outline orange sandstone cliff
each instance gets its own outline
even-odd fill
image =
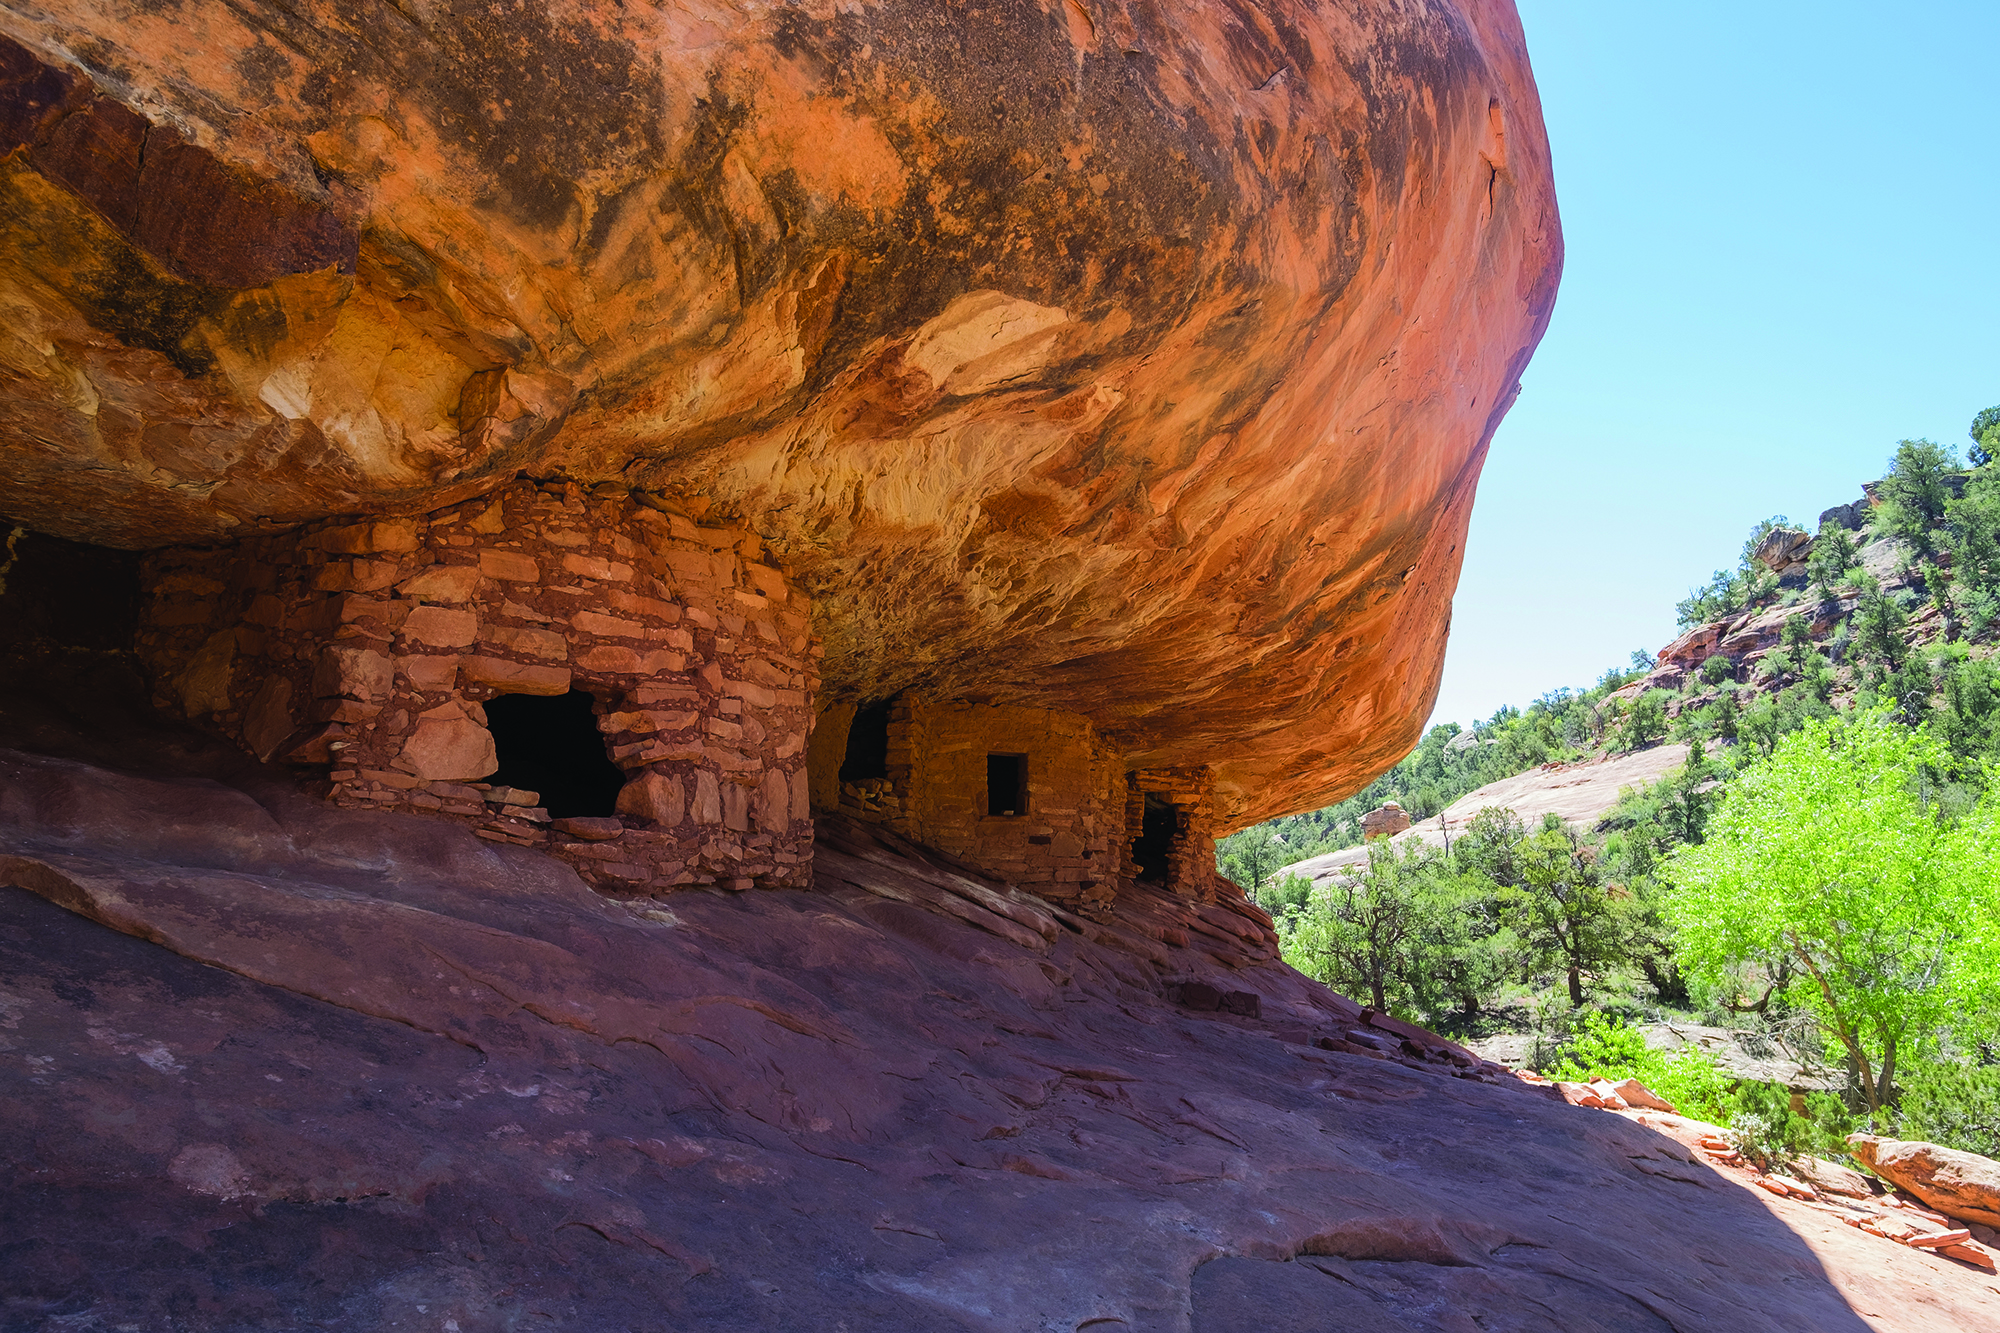
[[[1518,21],[1505,0],[1312,5],[1008,0],[964,11],[917,0],[865,5],[299,4],[57,0],[0,10],[0,460],[4,516],[54,536],[127,549],[229,543],[334,517],[433,513],[529,476],[644,497],[758,535],[812,608],[823,703],[923,695],[1081,714],[1126,770],[1206,767],[1217,830],[1344,796],[1401,753],[1431,705],[1478,467],[1552,307],[1562,257],[1548,152]]]

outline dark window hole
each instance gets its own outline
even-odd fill
[[[849,731],[844,759],[838,776],[841,782],[853,783],[887,778],[888,732],[892,700],[882,700],[862,704],[858,709]]]
[[[500,695],[484,705],[500,765],[486,782],[538,792],[551,818],[612,816],[625,777],[607,756],[604,740],[597,728],[591,694],[573,690],[561,696]]]
[[[1179,811],[1158,794],[1149,792],[1144,795],[1144,809],[1140,836],[1132,841],[1133,859],[1138,866],[1140,881],[1163,882],[1167,876],[1169,851],[1180,826]]]
[[[987,759],[987,777],[988,789],[987,812],[990,816],[1007,817],[1027,814],[1027,759],[1025,755],[1003,754],[988,754]]]

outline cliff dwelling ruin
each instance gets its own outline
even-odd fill
[[[1380,1031],[1382,1061],[1316,1043],[1371,1020],[1280,962],[1270,921],[1215,873],[1218,835],[1352,793],[1405,752],[1431,709],[1479,467],[1551,313],[1562,255],[1547,145],[1519,22],[1505,0],[1365,0],[1341,6],[1102,3],[604,6],[55,1],[0,11],[0,608],[28,628],[0,639],[0,1038],[5,1287],[26,1320],[106,1327],[864,1327],[888,1333],[1263,1326],[1207,1273],[1345,1246],[1357,1212],[1423,1238],[1402,1270],[1477,1275],[1526,1304],[1554,1281],[1489,1256],[1571,1244],[1540,1207],[1545,1168],[1577,1140],[1472,1058],[1419,1030]],[[132,619],[84,633],[61,614],[63,563],[101,572]],[[1500,1121],[1535,1137],[1533,1181],[1473,1160]],[[1418,1174],[1346,1145],[1420,1138],[1453,1155]],[[1630,1309],[1594,1252],[1575,1267],[1602,1308]],[[1651,1217],[1647,1177],[1598,1205]],[[1593,1130],[1591,1169],[1623,1169],[1615,1134]]]
[[[653,895],[692,885],[799,887],[811,881],[812,809],[840,809],[1058,900],[1101,911],[1123,882],[1143,878],[1196,901],[1239,892],[1216,875],[1207,769],[1131,770],[1084,716],[1059,710],[928,699],[912,690],[870,704],[817,706],[819,644],[809,606],[757,536],[742,526],[698,526],[664,498],[526,482],[419,517],[321,523],[237,544],[159,549],[142,562],[139,650],[161,706],[226,735],[258,758],[318,770],[333,804],[427,814],[470,824],[481,838],[549,851],[606,892]]]

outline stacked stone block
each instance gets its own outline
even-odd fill
[[[1213,902],[1225,889],[1216,867],[1212,774],[1206,766],[1138,770],[1129,775],[1126,817],[1130,839],[1138,839],[1142,826],[1145,794],[1154,793],[1176,809],[1179,825],[1167,852],[1167,886],[1176,895],[1196,901]],[[1129,864],[1129,840],[1126,845]]]
[[[543,847],[572,861],[592,883],[617,892],[655,892],[685,884],[804,886],[810,879],[811,828],[804,762],[820,654],[805,604],[750,531],[699,523],[668,499],[624,492],[587,494],[573,484],[523,484],[420,517],[324,523],[223,548],[176,548],[149,556],[140,648],[163,702],[222,731],[262,758],[328,764],[331,799],[341,804],[429,812],[466,821],[487,839]],[[482,703],[499,694],[562,694],[574,688],[589,692],[610,759],[627,776],[614,819],[551,821],[528,793],[480,782],[497,762]]]

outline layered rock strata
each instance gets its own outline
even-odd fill
[[[227,541],[328,520],[433,513],[530,475],[674,491],[747,526],[775,547],[819,610],[828,698],[861,704],[902,692],[1083,715],[1131,770],[1212,764],[1218,829],[1344,796],[1402,752],[1430,709],[1478,466],[1552,306],[1561,250],[1544,134],[1518,22],[1505,0],[1376,0],[1316,10],[1266,2],[1160,8],[1142,0],[1005,0],[965,15],[929,4],[609,7],[545,0],[506,6],[56,0],[0,13],[0,461],[5,516],[60,537],[131,548]]]

